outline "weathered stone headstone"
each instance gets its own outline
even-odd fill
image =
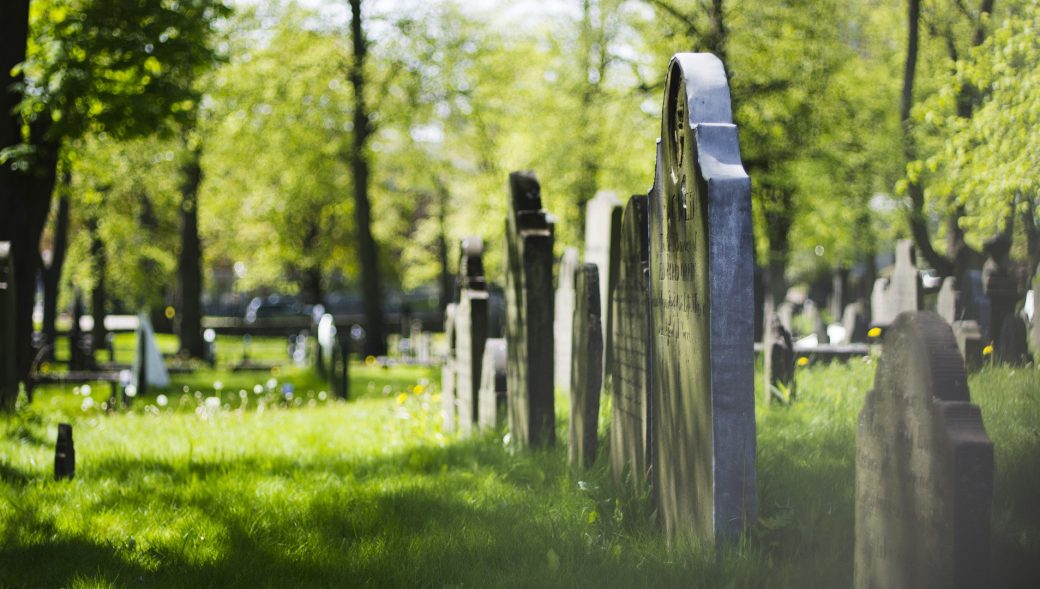
[[[532,172],[513,172],[509,178],[511,195],[506,226],[506,334],[508,357],[507,371],[509,424],[513,441],[521,446],[547,446],[555,443],[553,314],[553,284],[552,277],[554,232],[552,219],[541,206],[540,186]]]
[[[766,403],[770,402],[775,398],[780,401],[784,402],[794,398],[794,385],[795,358],[793,342],[790,332],[785,329],[777,316],[773,315],[766,337],[764,368]]]
[[[482,363],[479,409],[479,426],[481,430],[496,429],[501,426],[505,419],[506,413],[507,375],[507,350],[505,338],[491,338],[486,341]]]
[[[1014,313],[1019,294],[1017,280],[1008,256],[1011,244],[1010,239],[1003,235],[987,240],[984,247],[987,258],[982,269],[982,284],[984,292],[989,301],[990,312],[988,330],[985,334],[989,341],[995,343],[1001,340],[1001,330],[1007,317]]]
[[[1024,319],[1017,314],[1013,313],[1006,315],[998,338],[994,343],[993,356],[995,362],[1007,364],[1014,366],[1021,366],[1027,364],[1030,360],[1028,345],[1028,326]]]
[[[954,288],[955,280],[953,277],[946,277],[943,281],[937,296],[936,307],[936,312],[945,320],[951,324],[963,318],[963,308],[960,299],[959,292]]]
[[[984,291],[981,271],[975,270],[969,270],[962,275],[959,286],[960,298],[963,315],[962,319],[976,321],[981,331],[981,335],[985,341],[990,329],[990,317],[991,311],[990,302]]]
[[[971,403],[965,370],[949,324],[933,311],[902,313],[887,330],[872,392],[868,393],[857,427],[855,551],[854,580],[855,587],[912,587],[917,588],[988,587],[990,560],[990,512],[993,484],[993,447],[985,431],[979,408]]]
[[[455,358],[455,325],[456,303],[449,303],[445,310],[445,332],[448,345],[448,350],[441,371],[441,392],[442,412],[445,431],[452,432],[456,429],[456,393]]]
[[[612,402],[611,407],[611,469],[615,483],[619,486],[628,484],[634,496],[642,496],[650,486],[649,473],[652,462],[650,438],[651,398],[650,380],[651,344],[649,285],[649,225],[648,196],[637,195],[630,198],[623,215],[619,254],[617,282],[611,296],[614,317],[608,339],[608,346],[612,360],[608,367],[611,377]]]
[[[0,404],[9,404],[13,407],[13,402],[18,392],[18,384],[16,364],[16,302],[14,261],[11,252],[11,244],[7,241],[0,241]]]
[[[830,343],[829,336],[827,332],[827,325],[822,316],[820,308],[814,301],[807,300],[803,307],[803,313],[807,318],[817,339],[817,344],[826,344]]]
[[[837,321],[844,311],[845,307],[851,302],[850,300],[848,284],[850,271],[846,268],[837,268],[832,275],[832,280],[831,291],[829,299],[829,311],[833,320]]]
[[[569,390],[570,385],[572,324],[575,302],[574,276],[579,264],[579,256],[577,248],[569,247],[564,250],[559,265],[558,276],[554,302],[554,335],[556,344],[555,351],[556,355],[554,366],[554,385],[556,389]]]
[[[482,260],[483,252],[483,241],[476,237],[469,237],[463,240],[460,267],[460,285],[459,300],[454,317],[457,414],[457,430],[463,433],[469,433],[479,417],[479,395],[481,366],[488,327],[488,298]]]
[[[867,341],[869,328],[868,321],[864,312],[862,303],[857,302],[846,305],[842,318],[842,322],[845,332],[845,338],[843,343],[861,343]]]
[[[608,302],[609,290],[616,280],[615,276],[618,260],[618,253],[623,206],[616,193],[609,191],[599,191],[586,204],[585,229],[585,262],[595,264],[598,269],[602,315],[601,322],[603,333],[608,333],[609,306]]]
[[[971,320],[962,320],[953,322],[952,326],[954,337],[968,372],[973,372],[981,368],[983,361],[983,350],[985,346],[981,330],[978,322]]]
[[[901,240],[896,243],[895,263],[891,276],[887,278],[879,278],[875,282],[871,297],[872,321],[873,326],[884,328],[891,324],[900,313],[920,309],[923,295],[921,281],[916,265],[916,254],[912,240]]]
[[[138,351],[133,368],[138,387],[137,394],[143,394],[145,388],[150,387],[164,388],[170,386],[170,378],[161,353],[158,346],[154,331],[147,313],[142,312],[138,314],[137,345]]]
[[[602,383],[604,346],[601,320],[599,275],[597,265],[586,262],[576,273],[576,298],[573,322],[573,344],[570,397],[569,442],[569,461],[572,466],[588,468],[595,460],[598,442],[597,431]]]
[[[741,163],[736,126],[732,124],[731,105],[726,73],[720,60],[712,54],[678,54],[672,59],[666,81],[659,157],[649,206],[651,223],[651,312],[654,337],[652,359],[654,475],[659,517],[668,538],[691,537],[710,544],[720,537],[736,538],[746,522],[756,521],[753,318],[753,252],[750,181]]]

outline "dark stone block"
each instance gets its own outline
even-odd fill
[[[66,423],[61,423],[58,427],[58,431],[55,448],[55,480],[72,479],[75,473],[75,452],[71,425]]]
[[[575,289],[575,308],[573,318],[573,345],[571,377],[569,435],[569,460],[571,465],[586,468],[592,465],[595,460],[598,442],[597,431],[602,383],[603,340],[600,302],[600,290],[598,268],[594,263],[586,263],[576,272]]]
[[[553,224],[548,214],[541,209],[540,188],[534,174],[527,172],[510,173],[511,204],[506,223],[506,319],[508,403],[510,430],[513,442],[521,446],[549,446],[555,444],[555,420],[553,380],[554,373],[553,306]]]

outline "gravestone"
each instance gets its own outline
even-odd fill
[[[456,303],[449,303],[445,310],[445,332],[448,345],[448,350],[441,371],[441,389],[442,412],[445,431],[450,432],[456,431],[456,408],[455,393],[456,387],[455,364],[455,321]]]
[[[506,415],[507,371],[507,350],[505,338],[489,338],[486,342],[482,362],[479,409],[479,426],[481,430],[496,429],[501,426]]]
[[[457,428],[462,433],[470,433],[479,416],[479,396],[481,367],[488,327],[488,298],[482,260],[483,252],[483,241],[477,237],[467,237],[462,242],[461,247],[459,300],[454,316]]]
[[[900,240],[896,243],[895,264],[890,277],[876,279],[871,296],[872,326],[884,328],[891,324],[899,313],[921,309],[923,293],[921,281],[916,265],[916,254],[912,240]]]
[[[983,366],[983,350],[985,346],[981,329],[977,321],[969,320],[961,320],[953,323],[952,326],[954,337],[966,368],[970,372],[976,371]]]
[[[960,298],[963,315],[962,319],[977,321],[984,341],[988,334],[990,327],[990,302],[984,291],[983,285],[982,272],[978,270],[969,270],[963,274],[959,285],[960,289]]]
[[[577,272],[575,278],[575,290],[576,296],[573,323],[573,344],[571,382],[568,456],[571,466],[589,468],[595,460],[598,441],[597,430],[602,384],[604,343],[602,330],[598,268],[595,264],[585,263]]]
[[[996,343],[1001,341],[1001,330],[1007,317],[1014,313],[1019,294],[1017,280],[1008,256],[1011,244],[1010,239],[1003,235],[988,240],[983,247],[987,257],[982,269],[982,282],[983,290],[989,302],[989,323],[986,335],[988,341]]]
[[[141,311],[138,315],[137,344],[137,353],[133,367],[137,389],[136,394],[143,394],[148,387],[164,388],[170,386],[170,379],[149,318],[147,313]]]
[[[599,191],[586,204],[585,229],[585,262],[596,264],[598,271],[600,290],[600,308],[603,312],[601,319],[602,333],[608,333],[609,311],[608,298],[611,287],[615,284],[618,259],[618,253],[623,207],[616,193],[609,191]]]
[[[775,398],[783,402],[793,399],[795,382],[794,378],[795,364],[794,346],[790,332],[785,329],[778,317],[774,314],[771,320],[766,339],[764,366],[765,391],[766,402],[769,403]]]
[[[678,54],[671,60],[666,81],[659,156],[649,205],[651,225],[651,318],[654,335],[652,359],[654,478],[658,517],[669,540],[687,536],[711,544],[718,538],[736,538],[746,523],[756,520],[753,320],[753,252],[750,181],[741,164],[736,125],[732,124],[730,93],[722,62],[712,54]]]
[[[851,301],[848,285],[850,272],[847,268],[839,267],[833,272],[832,279],[831,291],[829,299],[829,310],[832,320],[837,321],[842,315],[846,307]]]
[[[1005,316],[998,340],[994,341],[993,358],[996,363],[1008,364],[1014,366],[1023,366],[1030,361],[1028,346],[1028,326],[1025,320],[1017,314],[1012,313]]]
[[[75,472],[75,453],[72,426],[67,423],[59,423],[55,447],[55,461],[54,472],[55,480],[73,480]]]
[[[11,244],[7,241],[0,241],[0,404],[8,403],[12,406],[18,391],[17,367],[15,350],[17,341],[15,328],[17,315],[16,306],[14,260],[11,254]]]
[[[843,343],[862,343],[867,341],[868,337],[869,325],[861,302],[847,304],[842,316],[842,322],[845,332],[845,338]]]
[[[963,318],[964,310],[960,298],[960,294],[954,287],[955,279],[952,277],[946,277],[943,281],[938,294],[936,304],[936,312],[945,320],[951,324]]]
[[[792,326],[794,314],[794,304],[785,300],[777,306],[775,314],[779,318],[782,325],[788,332],[792,332]]]
[[[507,370],[509,423],[512,440],[520,446],[547,446],[555,443],[553,312],[553,284],[552,277],[554,232],[553,221],[541,205],[540,185],[532,172],[513,172],[509,178],[511,195],[506,225],[506,334],[508,358]]]
[[[826,344],[830,343],[829,336],[827,332],[827,326],[824,320],[819,306],[813,300],[807,300],[803,307],[803,313],[807,318],[817,339],[817,344]]]
[[[556,341],[554,371],[554,385],[556,389],[569,390],[570,384],[572,323],[575,303],[574,276],[579,264],[579,256],[577,248],[569,247],[564,250],[559,265],[557,285],[554,302],[554,336]]]
[[[912,587],[917,588],[988,587],[990,559],[990,510],[993,486],[993,447],[986,433],[979,408],[971,403],[965,370],[949,324],[933,311],[902,313],[887,329],[872,391],[868,392],[857,425],[854,586],[859,587]]]
[[[650,438],[651,400],[650,378],[651,342],[649,287],[649,224],[648,197],[644,195],[631,196],[623,213],[617,282],[611,295],[614,319],[607,339],[612,361],[607,368],[611,375],[611,469],[615,484],[621,487],[627,483],[634,497],[642,496],[650,486],[649,473],[652,462]]]

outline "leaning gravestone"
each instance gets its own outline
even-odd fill
[[[575,301],[574,276],[579,264],[578,249],[569,246],[564,251],[559,264],[557,285],[554,302],[554,335],[556,344],[555,351],[556,355],[554,366],[554,384],[556,389],[569,390],[570,384],[572,323]]]
[[[552,277],[554,232],[552,220],[541,204],[540,185],[532,172],[513,172],[509,178],[511,195],[506,225],[506,335],[508,356],[507,377],[509,425],[513,441],[521,446],[547,446],[555,443],[555,421],[553,379],[554,375],[553,306],[553,284]]]
[[[467,237],[462,242],[461,247],[459,300],[454,317],[457,414],[457,429],[462,433],[469,433],[479,417],[479,394],[481,365],[488,328],[488,298],[482,260],[483,252],[483,241],[476,237]]]
[[[598,270],[602,316],[601,325],[604,333],[608,333],[609,308],[608,299],[610,289],[616,282],[619,242],[623,208],[616,193],[609,191],[599,191],[586,204],[585,227],[585,262],[595,264]]]
[[[793,342],[790,332],[784,328],[779,318],[774,314],[771,319],[766,336],[764,367],[764,383],[766,390],[765,399],[768,405],[774,398],[782,402],[787,402],[795,398],[795,358]]]
[[[896,243],[895,264],[890,278],[877,278],[871,296],[872,326],[884,328],[891,324],[901,312],[917,310],[921,308],[923,290],[920,277],[916,266],[916,255],[912,240],[901,240]]]
[[[16,365],[16,308],[14,260],[11,254],[11,243],[7,241],[0,241],[0,404],[9,404],[13,406],[15,398],[18,392],[18,383]]]
[[[611,377],[612,402],[611,409],[611,469],[615,483],[620,487],[627,482],[634,496],[642,496],[648,489],[651,464],[650,443],[651,393],[650,382],[651,344],[649,289],[649,235],[648,196],[637,195],[630,198],[623,215],[619,252],[617,283],[612,293],[613,321],[608,337],[608,346],[612,360],[608,367]]]
[[[503,423],[506,413],[506,393],[507,353],[506,340],[499,338],[490,338],[486,341],[482,363],[479,399],[479,426],[481,430],[496,429]]]
[[[654,335],[652,359],[654,477],[658,515],[668,538],[691,537],[711,545],[719,537],[736,538],[746,523],[756,519],[753,317],[753,252],[750,181],[741,163],[736,126],[732,124],[731,101],[723,63],[712,54],[679,54],[672,58],[666,80],[659,157],[649,205],[651,225],[651,318]]]
[[[905,312],[892,323],[886,333],[873,389],[868,394],[857,425],[855,553],[854,580],[855,587],[912,587],[917,588],[988,587],[990,563],[990,511],[994,474],[993,447],[984,428],[979,408],[971,403],[965,370],[949,324],[933,311]]]
[[[456,303],[451,303],[446,306],[445,313],[445,330],[448,347],[447,353],[441,371],[441,390],[442,411],[445,431],[452,432],[456,429],[456,385],[455,362],[455,327]]]
[[[170,378],[157,342],[156,337],[147,313],[142,311],[138,314],[137,343],[137,353],[133,367],[137,389],[137,393],[143,393],[146,388],[151,387],[164,388],[170,386]]]
[[[573,322],[573,344],[571,382],[569,432],[569,461],[572,466],[589,468],[595,460],[598,440],[597,429],[602,385],[603,339],[600,304],[600,290],[598,270],[596,264],[586,263],[576,273],[576,301]]]

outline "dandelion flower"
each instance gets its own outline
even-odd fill
[[[868,332],[868,336],[872,338],[876,338],[880,336],[881,334],[881,329],[878,327],[872,327]]]
[[[993,352],[993,346],[991,345],[987,345],[983,348],[982,353],[984,356],[988,356],[992,354]]]
[[[803,356],[803,357],[798,358],[797,363],[798,367],[803,367],[807,366],[810,362],[808,358]]]
[[[408,396],[404,393],[402,393],[397,396],[397,400],[398,404],[404,404]]]

